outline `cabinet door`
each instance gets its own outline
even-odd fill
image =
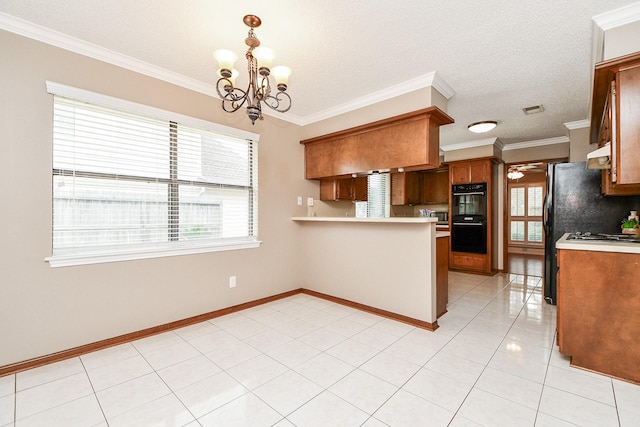
[[[558,345],[560,352],[565,352],[567,351],[564,345],[563,337],[564,335],[563,314],[564,302],[560,301],[564,299],[563,290],[562,277],[558,269],[556,276],[556,303],[557,307],[556,314],[556,345]],[[558,264],[564,261],[562,261],[564,250],[558,250],[557,253]]]
[[[592,116],[592,121],[597,127],[592,126],[591,137],[593,141],[597,135],[600,147],[610,141],[611,145],[611,168],[602,171],[602,190],[607,195],[636,195],[640,194],[640,120],[640,54],[635,54],[627,57],[617,58],[597,66],[595,72],[595,82],[594,93],[600,94],[594,101],[594,112],[601,117]]]
[[[448,261],[449,255],[449,237],[440,237],[436,239],[436,304],[437,318],[447,312],[448,294],[448,269],[449,265]]]
[[[421,194],[422,188],[420,184],[421,176],[418,172],[402,172],[400,173],[391,173],[391,205],[409,205],[420,204],[421,200]]]
[[[449,175],[447,169],[446,169],[424,173],[423,186],[423,203],[428,204],[433,204],[437,203],[442,204],[448,204],[450,190],[449,181]]]
[[[353,179],[353,192],[355,201],[368,201],[368,181],[366,176],[359,176]]]
[[[367,177],[359,177],[357,178],[347,178],[337,179],[333,178],[323,179],[320,180],[320,200],[326,201],[347,200],[367,200]]]
[[[474,161],[469,163],[470,183],[477,183],[488,182],[488,161]]]
[[[470,182],[470,177],[469,166],[468,162],[452,164],[449,166],[451,180],[451,184],[464,184]]]
[[[621,185],[632,184],[640,184],[640,62],[632,67],[620,70],[617,77],[618,83],[617,97],[618,101],[618,118],[617,122],[618,130],[618,140],[616,146],[617,176],[617,184]]]
[[[337,179],[337,191],[336,200],[353,200],[353,178],[346,178],[342,179]]]
[[[320,179],[320,201],[332,201],[336,200],[337,194],[336,184],[337,185],[336,179],[330,179]]]
[[[390,182],[391,190],[391,205],[395,206],[398,205],[402,205],[406,204],[406,173],[391,173],[391,184]]]
[[[407,172],[406,188],[406,192],[407,196],[406,204],[411,205],[416,205],[421,204],[422,200],[423,184],[422,173],[418,172]]]

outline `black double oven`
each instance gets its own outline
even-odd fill
[[[451,238],[451,250],[455,252],[461,252],[481,254],[487,254],[487,183],[475,183],[471,184],[461,184],[452,186]]]

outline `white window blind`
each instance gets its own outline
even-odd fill
[[[257,247],[257,143],[249,139],[233,137],[171,120],[154,118],[54,95],[53,154],[53,256],[48,260],[53,264],[66,265],[249,247]]]
[[[390,174],[386,173],[368,175],[367,180],[367,202],[356,202],[356,217],[367,217],[382,218],[390,216]]]

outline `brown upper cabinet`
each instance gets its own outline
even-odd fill
[[[591,142],[602,146],[610,142],[611,146],[611,169],[605,169],[602,173],[602,192],[608,195],[636,195],[640,193],[640,52],[597,64],[595,70],[590,136]]]
[[[423,189],[423,204],[448,204],[450,191],[448,167],[447,169],[446,167],[431,171],[424,172]]]
[[[333,177],[344,177],[356,173],[403,168],[407,171],[435,168],[439,166],[439,126],[453,123],[453,119],[436,107],[432,106],[424,109],[341,131],[301,141],[305,150],[305,179],[319,179]]]
[[[487,182],[490,180],[491,168],[491,160],[474,160],[453,162],[449,163],[449,171],[451,185],[458,184],[478,183]]]
[[[327,201],[347,200],[354,201],[367,201],[368,195],[367,180],[367,176],[357,176],[359,177],[343,178],[339,179],[333,178],[324,179],[320,180],[320,200]]]
[[[432,204],[448,204],[449,196],[449,176],[447,167],[434,170],[396,173],[391,173],[391,205],[409,205]]]
[[[416,205],[421,204],[422,196],[422,174],[418,172],[400,172],[391,174],[391,205]]]

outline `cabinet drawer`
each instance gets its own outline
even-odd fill
[[[451,263],[453,268],[467,269],[474,270],[485,270],[485,255],[479,255],[460,253],[452,252]]]

